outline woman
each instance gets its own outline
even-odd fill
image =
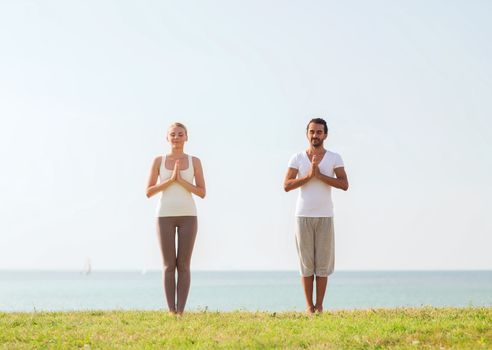
[[[171,152],[164,156],[159,156],[155,158],[152,166],[146,192],[148,198],[160,192],[161,196],[157,210],[157,229],[164,267],[163,278],[164,289],[169,311],[174,314],[181,315],[184,310],[190,286],[190,265],[192,252],[197,232],[197,220],[195,203],[192,197],[192,193],[204,199],[206,193],[202,167],[199,159],[185,154],[183,149],[185,143],[188,139],[186,127],[180,123],[173,123],[168,129],[166,138],[171,147]],[[178,239],[178,248],[176,254],[176,231]],[[175,277],[176,269],[178,274],[177,286]],[[160,182],[156,183],[159,177]]]

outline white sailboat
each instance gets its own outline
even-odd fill
[[[90,258],[87,258],[84,266],[83,273],[83,274],[88,275],[90,274],[92,269],[91,267],[91,263]]]

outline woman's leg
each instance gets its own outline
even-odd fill
[[[189,292],[191,277],[190,270],[191,257],[197,232],[197,216],[184,216],[180,218],[178,226],[178,242],[177,265],[178,274],[177,293],[177,313],[183,313]]]
[[[176,249],[175,245],[176,225],[176,217],[159,217],[157,223],[158,238],[162,256],[163,264],[163,281],[164,289],[169,311],[176,312],[175,296],[176,292],[175,272],[176,268]]]

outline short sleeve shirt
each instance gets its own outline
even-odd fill
[[[295,215],[299,217],[332,217],[334,213],[331,195],[331,187],[317,178],[313,178],[301,187],[299,193],[296,206],[296,211]],[[321,174],[331,177],[335,177],[334,169],[344,166],[343,161],[340,155],[333,152],[327,151],[319,164]],[[304,177],[310,172],[311,163],[306,152],[304,151],[292,156],[287,167],[298,170],[298,177]]]

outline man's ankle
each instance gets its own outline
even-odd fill
[[[307,309],[306,310],[307,313],[315,313],[315,306],[313,305],[308,305]]]

